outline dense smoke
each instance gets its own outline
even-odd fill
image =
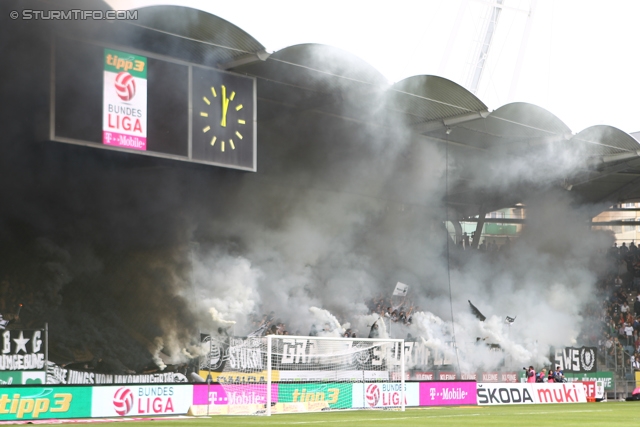
[[[292,334],[307,335],[313,326],[336,335],[348,327],[364,338],[379,316],[370,312],[365,302],[376,295],[390,296],[397,280],[410,285],[410,296],[420,306],[410,327],[382,322],[380,335],[404,338],[409,332],[434,349],[446,350],[462,370],[498,366],[502,357],[475,343],[477,337],[500,345],[513,363],[544,363],[550,345],[574,345],[581,329],[581,309],[593,299],[599,249],[609,246],[609,237],[589,231],[588,214],[567,192],[553,189],[560,177],[569,176],[585,164],[578,158],[558,164],[556,153],[464,163],[464,173],[453,174],[463,162],[447,155],[447,147],[411,133],[405,123],[376,122],[385,100],[371,106],[369,123],[349,121],[307,110],[258,123],[258,173],[245,173],[41,141],[36,132],[46,102],[38,98],[46,91],[47,75],[14,72],[3,80],[3,124],[0,196],[0,280],[6,284],[4,311],[11,312],[17,303],[25,302],[21,317],[26,328],[49,322],[52,360],[59,362],[104,360],[112,371],[137,370],[187,361],[194,353],[200,332],[246,335],[257,327],[251,318],[271,315]],[[527,226],[508,254],[492,257],[482,255],[459,257],[447,240],[445,198],[461,176],[484,184],[478,191],[498,192],[528,205]],[[483,324],[471,315],[466,302],[470,299],[489,317]],[[25,55],[16,69],[34,69],[35,58]],[[36,33],[22,42],[25,49],[42,44]],[[454,338],[459,347],[461,360],[456,360],[449,347]],[[510,330],[503,320],[505,315],[518,316]],[[332,64],[321,57],[315,63]]]

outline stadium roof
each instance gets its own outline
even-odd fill
[[[483,156],[505,155],[504,162],[554,144],[589,159],[582,172],[557,184],[578,194],[586,202],[616,202],[640,198],[640,143],[630,135],[610,126],[593,126],[574,134],[558,117],[538,106],[526,103],[511,103],[492,111],[476,96],[456,83],[441,77],[427,75],[413,76],[391,85],[374,67],[348,52],[326,45],[304,44],[287,47],[271,54],[267,53],[263,45],[237,26],[207,12],[179,6],[152,6],[139,9],[138,21],[116,21],[93,31],[144,50],[256,77],[258,85],[258,123],[288,114],[298,115],[302,112],[312,112],[337,117],[349,121],[378,124],[405,123],[414,135],[420,135],[427,141],[446,144],[451,148],[451,154],[463,164]],[[484,204],[484,209],[498,209],[519,201],[517,195],[507,195],[479,193],[461,179],[457,188],[451,188],[448,201],[461,217],[478,215],[479,206]],[[372,118],[371,104],[379,105],[381,110]]]

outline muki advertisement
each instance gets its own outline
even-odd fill
[[[478,405],[532,404],[551,403],[587,403],[586,397],[585,388],[581,383],[574,383],[483,383],[477,383],[477,397]]]
[[[118,147],[146,151],[147,147],[147,58],[129,53],[104,48],[103,106],[103,144]]]

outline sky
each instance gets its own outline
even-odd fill
[[[511,102],[527,102],[543,107],[560,118],[575,133],[594,125],[606,124],[630,133],[640,131],[640,97],[637,18],[640,14],[640,2],[633,0],[504,0],[504,7],[501,12],[477,94],[491,111]],[[113,9],[129,9],[160,4],[178,4],[203,10],[225,19],[246,31],[272,52],[300,43],[322,43],[343,49],[365,60],[376,68],[392,83],[414,75],[426,74],[444,77],[468,88],[473,64],[477,61],[479,46],[492,2],[484,0],[397,0],[393,1],[327,0],[236,0],[230,1],[208,0],[106,0]]]

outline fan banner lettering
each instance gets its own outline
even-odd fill
[[[2,351],[0,358],[0,371],[20,371],[45,370],[45,358],[46,350],[45,335],[43,330],[5,330],[1,335]]]
[[[562,348],[552,349],[552,353],[550,358],[555,365],[560,367],[561,370],[565,373],[586,373],[597,372],[597,347],[566,347]]]

